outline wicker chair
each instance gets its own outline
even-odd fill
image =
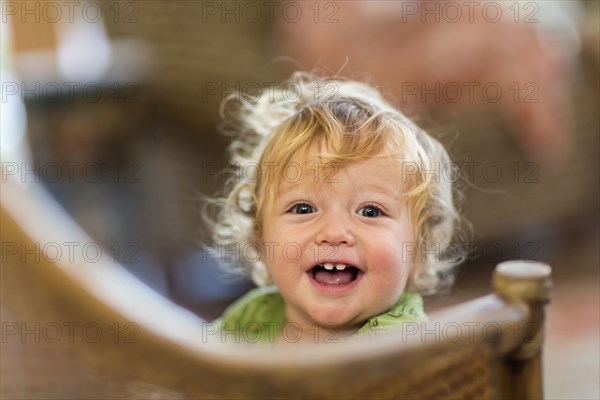
[[[422,324],[409,324],[396,334],[358,341],[350,345],[312,346],[290,346],[279,351],[266,351],[258,346],[207,344],[206,339],[208,325],[194,315],[174,305],[147,288],[117,265],[106,252],[99,257],[76,250],[92,242],[36,184],[21,184],[2,170],[2,366],[2,398],[62,397],[71,398],[363,398],[483,398],[542,398],[541,352],[544,334],[544,306],[550,300],[550,268],[540,263],[514,262],[499,264],[493,278],[494,293],[430,315],[430,321]],[[74,251],[57,258],[55,244],[74,243]],[[66,326],[73,328],[67,337]]]

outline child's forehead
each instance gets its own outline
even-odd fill
[[[403,191],[404,188],[401,169],[401,163],[393,157],[384,155],[355,160],[341,160],[334,157],[327,157],[317,153],[296,156],[288,163],[282,166],[281,178],[277,188],[277,194],[282,194],[294,190],[317,190],[323,184],[333,187],[342,182],[369,190],[385,192],[391,189]]]

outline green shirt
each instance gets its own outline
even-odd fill
[[[301,339],[297,336],[302,334],[297,327],[286,326],[285,309],[285,301],[275,286],[269,286],[254,289],[230,306],[219,319],[215,321],[221,332],[221,337],[230,340],[249,342],[274,343],[281,334],[285,335],[287,340],[293,342]],[[426,317],[424,312],[422,299],[419,294],[411,292],[404,292],[395,304],[388,312],[372,317],[356,332],[354,336],[370,335],[389,331],[399,327],[406,322],[425,321]],[[314,336],[319,337],[315,327]]]

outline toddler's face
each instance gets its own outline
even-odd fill
[[[286,319],[306,329],[314,329],[315,325],[343,330],[359,328],[369,318],[389,310],[404,291],[413,261],[403,253],[403,243],[415,242],[404,196],[404,186],[395,164],[390,158],[380,158],[354,163],[331,174],[334,170],[318,164],[315,158],[303,164],[301,179],[293,183],[284,181],[276,197],[273,209],[266,212],[263,224],[263,260],[286,302]]]

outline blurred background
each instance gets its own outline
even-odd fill
[[[1,148],[3,171],[21,181],[41,182],[75,220],[120,263],[155,290],[206,319],[215,318],[229,304],[252,287],[251,282],[226,276],[218,267],[224,255],[210,239],[210,229],[200,217],[202,195],[215,195],[223,185],[229,138],[220,118],[220,105],[227,96],[237,93],[250,98],[282,85],[294,70],[361,79],[381,88],[388,99],[444,143],[463,173],[464,213],[473,226],[469,258],[459,270],[453,290],[425,300],[430,310],[488,293],[491,270],[499,262],[511,259],[537,259],[554,267],[555,295],[549,310],[546,355],[547,398],[598,398],[600,394],[599,190],[600,184],[599,144],[600,9],[597,1],[563,1],[463,2],[439,1],[205,2],[157,1],[2,2],[2,59]],[[27,382],[25,352],[3,344],[2,398],[29,398],[46,395],[50,389]],[[61,398],[60,386],[50,393]]]

